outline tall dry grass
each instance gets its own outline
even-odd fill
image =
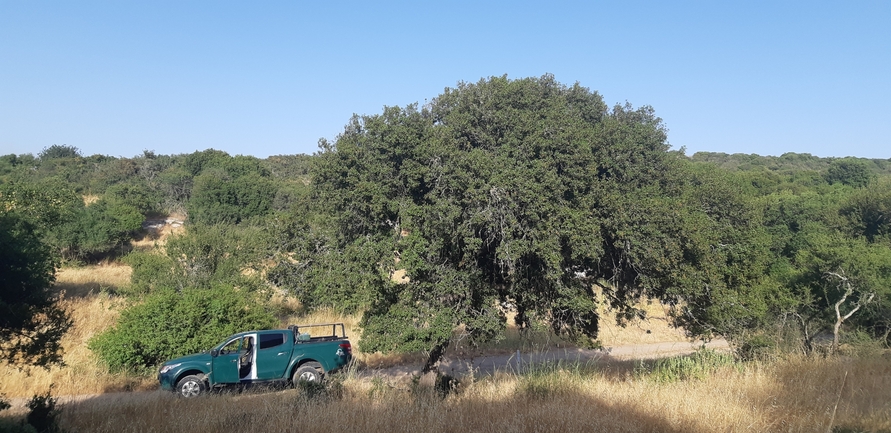
[[[0,393],[10,397],[28,397],[46,392],[52,384],[53,395],[95,394],[130,389],[144,389],[154,384],[150,380],[121,374],[109,374],[87,347],[87,342],[95,335],[114,325],[124,301],[109,294],[105,289],[114,290],[128,285],[131,269],[122,265],[103,265],[61,269],[56,276],[56,288],[60,294],[59,304],[70,316],[73,323],[61,341],[65,353],[63,359],[65,365],[46,369],[37,367],[25,368],[0,362]]]
[[[63,298],[80,298],[108,290],[114,291],[129,285],[132,272],[132,268],[126,265],[115,263],[103,263],[105,264],[77,267],[66,267],[57,271],[56,276],[55,288]]]
[[[629,373],[628,369],[615,367],[563,365],[522,374],[508,372],[480,379],[464,378],[456,393],[441,398],[432,388],[354,377],[348,379],[326,396],[308,398],[297,389],[275,392],[213,395],[195,400],[183,400],[166,393],[138,393],[66,403],[60,421],[63,428],[75,431],[108,432],[156,432],[173,431],[212,432],[224,430],[331,432],[349,431],[428,432],[579,432],[598,431],[621,432],[704,432],[727,431],[788,432],[860,431],[881,431],[891,429],[891,367],[887,358],[875,357],[867,359],[829,359],[795,358],[763,364],[724,367],[702,379],[665,383]]]

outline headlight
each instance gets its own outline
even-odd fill
[[[163,374],[171,370],[172,369],[177,367],[181,365],[181,363],[177,363],[175,364],[171,364],[162,366],[159,373]]]

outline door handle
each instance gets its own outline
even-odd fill
[[[286,352],[280,352],[276,355],[281,356],[286,354]]]

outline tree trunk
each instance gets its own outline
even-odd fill
[[[448,341],[437,343],[430,352],[427,360],[422,370],[422,375],[428,373],[433,370],[435,366],[443,356],[446,348],[447,348]]]
[[[864,305],[872,301],[876,293],[869,293],[866,298],[861,297],[854,305],[851,311],[843,316],[839,308],[844,304],[848,297],[852,295],[854,290],[848,278],[839,273],[828,273],[828,275],[836,277],[840,280],[839,286],[844,287],[845,291],[843,295],[834,305],[836,320],[833,330],[833,339],[832,352],[836,353],[839,347],[839,333],[840,327],[844,321],[848,319]]]

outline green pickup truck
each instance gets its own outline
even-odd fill
[[[167,361],[161,366],[158,377],[162,389],[173,391],[184,397],[196,397],[213,388],[229,385],[282,382],[321,381],[325,374],[336,371],[349,363],[352,357],[351,344],[345,334],[343,323],[331,324],[293,325],[285,329],[242,332],[231,336],[218,345],[207,351]]]

